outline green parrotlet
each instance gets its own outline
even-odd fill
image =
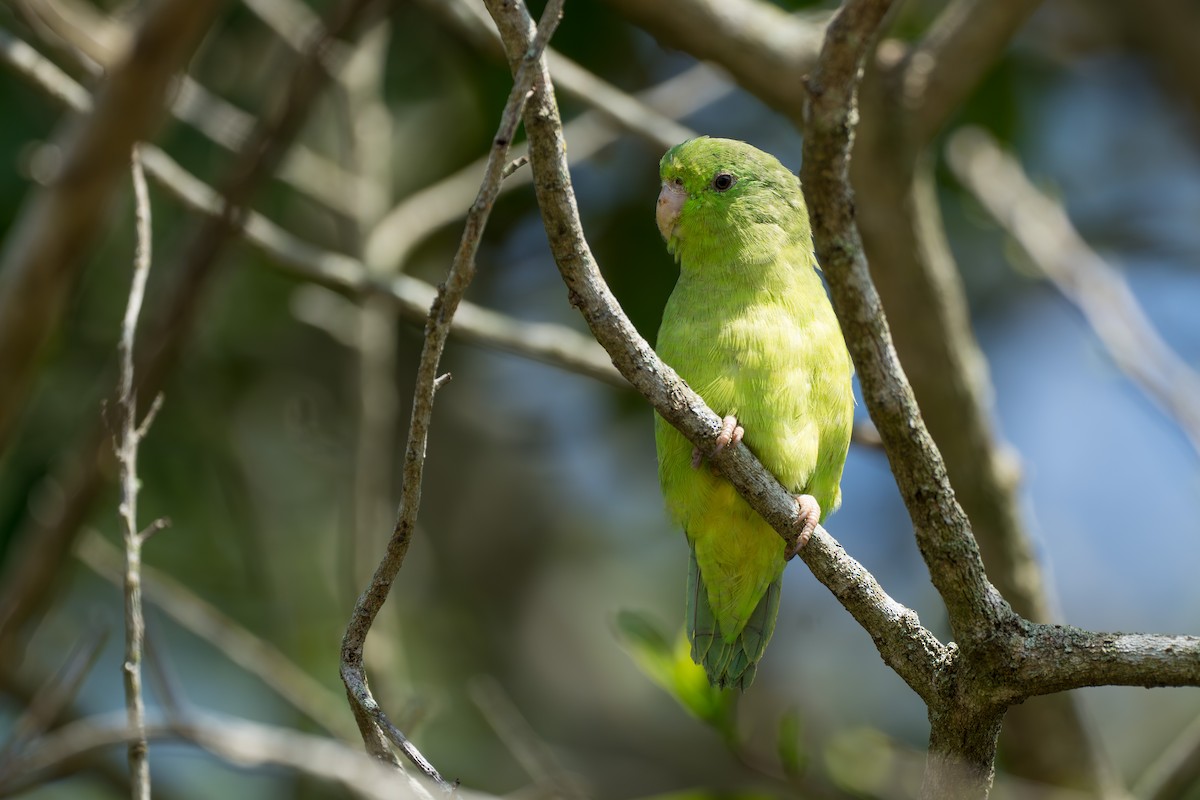
[[[744,688],[750,684],[776,623],[784,565],[808,539],[816,525],[841,504],[840,481],[850,439],[853,413],[852,366],[841,331],[817,271],[808,216],[798,178],[774,157],[740,141],[700,137],[670,148],[660,162],[661,187],[656,214],[658,226],[680,268],[680,277],[666,305],[657,342],[657,353],[724,419],[716,450],[742,441],[797,498],[796,542],[791,547],[739,496],[733,486],[705,464],[692,443],[656,414],[656,438],[660,479],[668,511],[685,532],[691,551],[687,596],[687,620],[694,661],[703,666],[713,686]]]

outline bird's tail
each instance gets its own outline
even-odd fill
[[[734,687],[742,691],[752,683],[756,669],[774,630],[780,600],[782,576],[771,583],[741,630],[730,635],[722,631],[712,611],[707,591],[693,550],[690,558],[687,589],[687,620],[693,660],[704,668],[711,684],[720,688]]]

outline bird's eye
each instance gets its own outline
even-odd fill
[[[729,173],[721,172],[714,177],[711,184],[714,189],[719,192],[724,192],[731,188],[736,181],[735,177]]]
[[[677,177],[673,180],[673,184],[678,187],[681,187],[683,184],[682,178],[678,177]]]

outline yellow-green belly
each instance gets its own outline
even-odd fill
[[[822,519],[840,504],[839,484],[852,422],[851,369],[839,328],[814,272],[820,302],[800,307],[787,300],[734,304],[680,283],[665,309],[657,347],[660,356],[677,371],[719,416],[734,414],[745,430],[744,442],[790,491],[814,495],[822,509]],[[691,468],[693,446],[663,419],[655,417],[660,478],[667,507],[694,549],[712,609],[726,642],[735,639],[767,588],[783,571],[785,543],[737,493],[705,464]]]

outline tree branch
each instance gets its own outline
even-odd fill
[[[941,457],[926,429],[891,340],[891,334],[869,272],[855,222],[854,199],[848,176],[859,77],[879,22],[890,6],[890,0],[849,1],[830,26],[820,60],[809,82],[811,109],[805,135],[802,180],[810,213],[817,256],[829,280],[831,295],[859,376],[867,408],[878,429],[934,583],[946,603],[956,637],[963,643],[989,631],[1012,613],[987,580],[970,525],[949,484]]]
[[[863,86],[863,119],[851,171],[858,199],[859,224],[877,288],[889,314],[894,341],[930,431],[942,455],[959,503],[967,513],[991,581],[1019,615],[1038,621],[1052,621],[1041,569],[1021,515],[1019,457],[1003,439],[993,415],[993,392],[984,355],[974,335],[960,271],[947,242],[937,192],[934,155],[927,150],[928,141],[1006,49],[1013,31],[1034,7],[1027,1],[979,4],[973,0],[958,0],[947,5],[908,56],[896,42],[886,42]],[[1119,783],[1102,750],[1096,745],[1072,695],[1058,693],[1011,708],[1005,717],[1000,749],[1014,774],[1029,780],[1079,790],[1099,797],[1120,796]]]
[[[867,408],[878,429],[893,472],[913,522],[918,546],[929,568],[931,579],[945,601],[954,633],[964,652],[935,678],[938,692],[928,700],[931,724],[930,749],[922,795],[927,798],[986,797],[993,778],[996,743],[1006,705],[994,698],[988,678],[968,679],[969,672],[994,646],[996,638],[1019,625],[1019,620],[988,581],[968,519],[955,498],[940,455],[921,418],[912,390],[898,360],[881,303],[870,276],[855,218],[854,195],[850,185],[849,164],[856,119],[858,84],[875,34],[890,5],[890,0],[849,0],[831,24],[818,63],[808,83],[812,104],[805,128],[802,180],[812,222],[815,249],[829,282],[831,295],[859,376]]]
[[[791,15],[774,5],[757,0],[606,0],[631,22],[647,30],[665,45],[680,47],[699,59],[710,60],[726,68],[739,84],[798,123],[805,103],[804,87],[794,77],[806,73],[814,63],[823,38],[824,16],[812,17]]]
[[[154,412],[154,405],[148,413],[144,424],[138,422],[138,406],[134,383],[134,342],[151,262],[150,202],[137,145],[132,149],[132,180],[134,188],[136,224],[136,252],[133,276],[119,342],[120,359],[118,401],[121,414],[120,437],[115,447],[120,470],[121,494],[120,512],[125,546],[124,593],[125,623],[125,654],[122,668],[129,725],[136,735],[128,744],[128,759],[134,800],[150,800],[150,777],[145,729],[145,709],[142,688],[142,666],[145,630],[141,583],[141,550],[144,539],[137,522],[137,501],[140,485],[137,469],[138,448]]]
[[[231,662],[255,677],[282,699],[325,730],[342,738],[350,738],[356,732],[344,717],[344,701],[269,642],[259,637],[170,575],[144,565],[142,569],[143,590],[146,599],[183,628],[210,644]],[[120,587],[122,579],[119,552],[95,531],[88,531],[78,545],[74,554],[80,561],[103,579]]]
[[[430,800],[430,793],[412,777],[401,775],[339,742],[242,719],[193,712],[178,723],[150,723],[145,730],[151,740],[190,741],[228,762],[240,766],[279,766],[324,780],[342,784],[357,796],[374,800]],[[45,736],[7,765],[0,777],[0,794],[14,794],[30,789],[55,774],[60,774],[72,763],[130,741],[137,733],[113,714],[76,720]]]
[[[1030,696],[1090,686],[1137,686],[1144,687],[1200,686],[1200,637],[1156,634],[1094,632],[1063,625],[1028,624],[1017,652],[1013,653],[1012,661],[1015,666],[1011,687],[1022,695]]]
[[[561,19],[563,0],[551,0],[544,13],[541,30],[525,52],[522,66],[515,72],[514,83],[490,152],[484,179],[466,220],[462,238],[447,277],[430,310],[416,378],[408,440],[404,457],[402,494],[396,523],[386,552],[369,584],[357,601],[343,638],[341,654],[341,675],[351,701],[418,769],[444,789],[452,788],[386,716],[369,691],[363,666],[363,650],[367,635],[405,559],[415,526],[420,501],[428,436],[438,378],[439,364],[457,307],[476,272],[475,259],[486,223],[500,191],[501,175],[508,162],[508,154],[528,96],[536,78],[545,47]],[[369,729],[362,731],[369,748],[378,746],[378,739]]]
[[[349,0],[333,9],[327,26],[309,44],[305,57],[290,71],[275,113],[261,121],[254,135],[247,141],[219,194],[214,215],[203,219],[183,252],[175,272],[176,283],[168,299],[157,308],[160,313],[147,339],[158,347],[137,365],[141,391],[153,394],[162,385],[194,321],[206,284],[230,238],[239,231],[247,213],[246,204],[256,186],[271,173],[286,150],[286,145],[298,132],[327,76],[319,61],[331,41],[353,28],[372,1]],[[68,466],[72,483],[71,504],[51,527],[54,535],[20,543],[24,550],[19,559],[10,559],[0,605],[0,643],[11,645],[18,627],[39,607],[52,585],[52,578],[67,552],[90,503],[106,481],[98,469],[103,462],[104,435],[93,431],[80,451],[80,458]],[[150,151],[142,151],[149,172]],[[37,73],[44,78],[52,73],[44,68]],[[29,52],[19,62],[27,65]],[[1,405],[11,393],[0,396]]]
[[[902,88],[902,101],[906,111],[905,120],[910,146],[923,146],[939,133],[993,66],[1025,21],[1040,4],[1042,0],[1006,0],[1002,2],[987,0],[956,0],[945,8],[918,44],[906,54],[896,84]]]
[[[216,0],[161,0],[151,5],[130,39],[129,46],[104,80],[91,113],[73,119],[56,138],[62,153],[62,166],[50,184],[32,193],[12,226],[0,258],[0,374],[5,375],[5,390],[0,395],[0,453],[6,449],[34,378],[41,351],[59,323],[64,304],[96,236],[107,220],[106,212],[126,170],[131,146],[152,133],[174,75],[192,54],[221,4]]]
[[[968,128],[956,132],[947,147],[948,162],[958,178],[997,221],[1020,244],[1036,266],[1080,312],[1119,368],[1176,422],[1200,454],[1200,377],[1159,335],[1121,275],[1091,248],[1072,224],[1063,207],[1032,184],[1014,157],[1002,151],[993,138],[979,128]]]

